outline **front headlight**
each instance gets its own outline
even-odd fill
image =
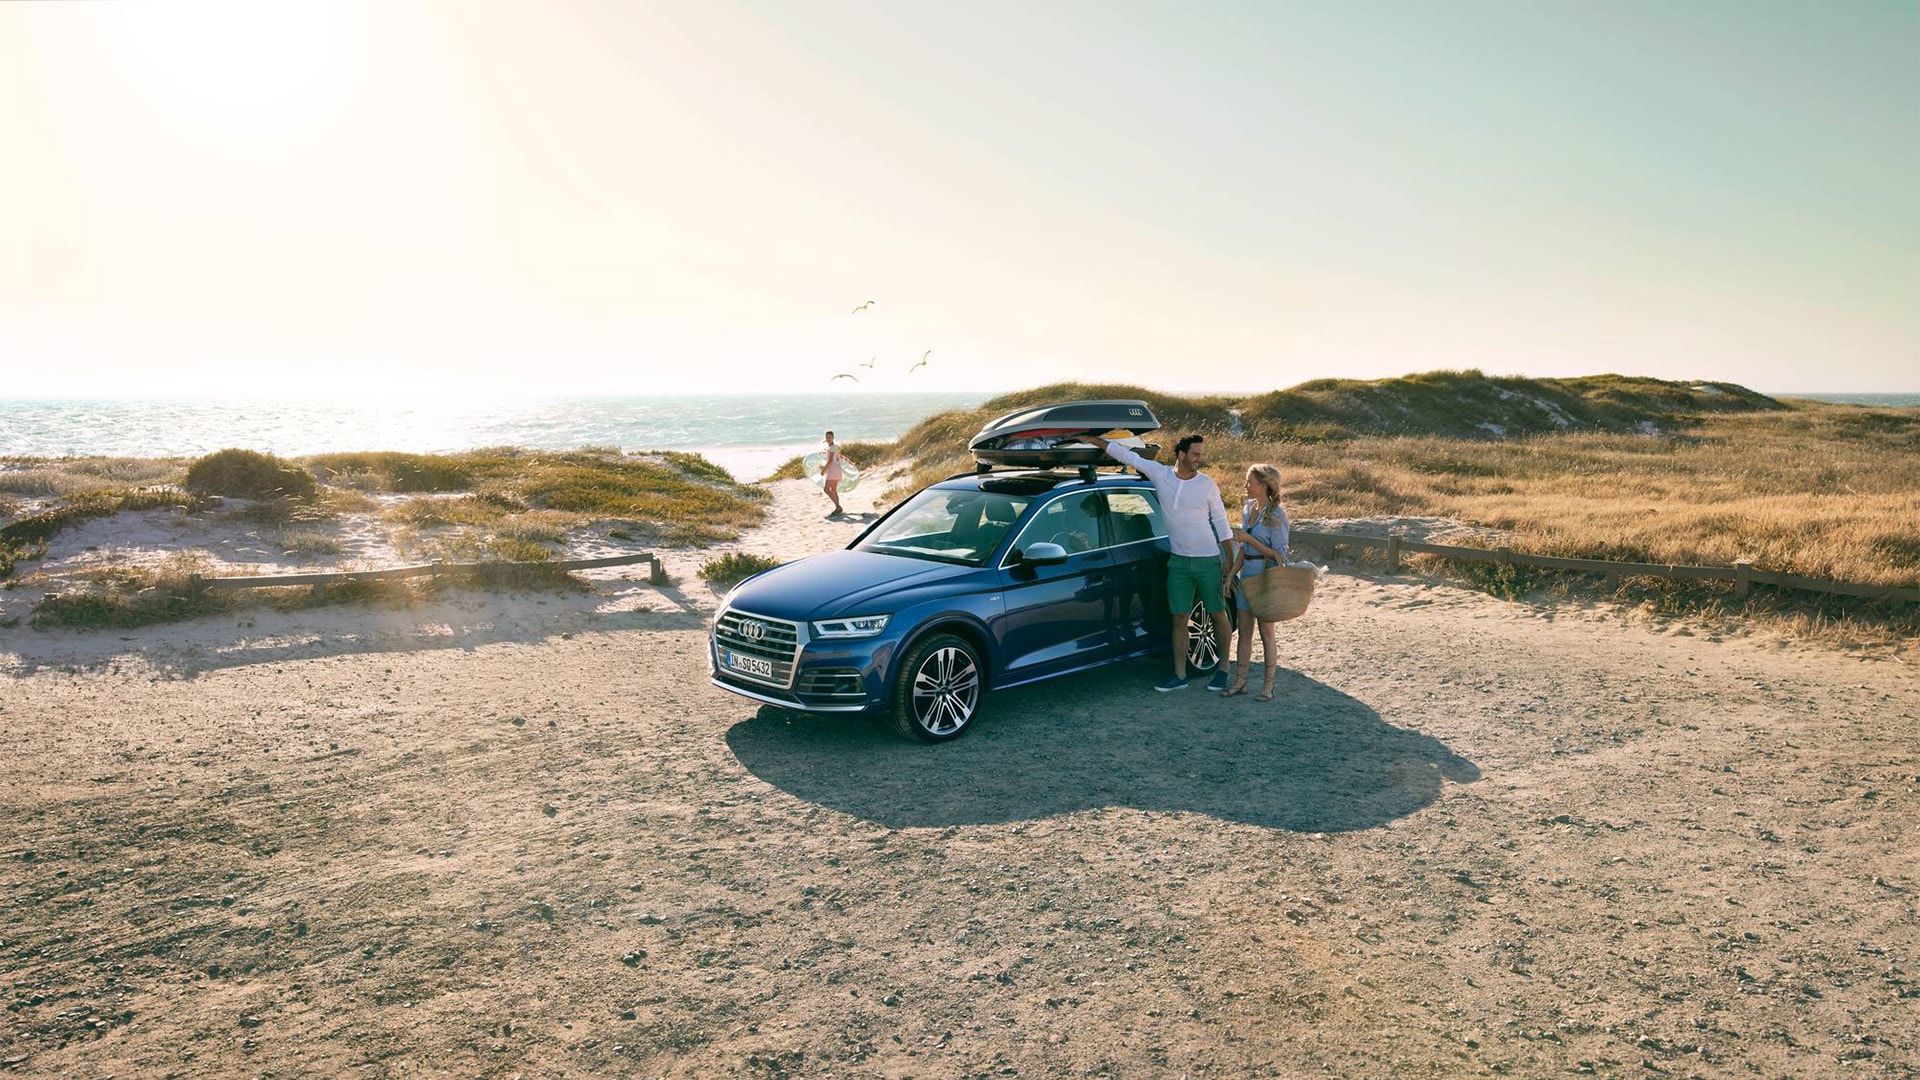
[[[859,638],[875,636],[885,628],[889,619],[887,615],[872,616],[815,621],[810,624],[813,636],[820,638]]]

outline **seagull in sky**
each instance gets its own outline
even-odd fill
[[[872,369],[877,361],[877,357],[871,357],[869,361],[859,364],[858,366],[863,368]]]
[[[858,314],[870,308],[875,304],[875,300],[868,300],[851,311],[852,314]]]
[[[858,382],[857,376],[847,373],[841,373],[832,377],[831,381],[837,381],[843,379]]]
[[[909,370],[909,374],[927,365],[931,349],[924,352],[919,362],[912,366]]]

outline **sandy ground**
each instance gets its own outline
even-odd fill
[[[691,572],[709,553],[675,555],[669,589],[611,572],[580,596],[468,594],[413,612],[328,609],[96,635],[0,631],[0,973],[0,1069],[33,1076],[1438,1077],[1500,1075],[1911,1077],[1920,1072],[1920,674],[1907,664],[1757,640],[1717,640],[1599,610],[1531,608],[1444,586],[1334,574],[1309,616],[1283,628],[1278,701],[1148,692],[1159,668],[1145,662],[993,696],[975,732],[947,747],[919,747],[860,719],[812,719],[760,708],[707,686],[702,642],[712,598]],[[784,556],[839,545],[860,525],[830,521],[811,486],[788,483],[746,548]]]

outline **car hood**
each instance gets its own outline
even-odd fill
[[[955,586],[968,579],[991,573],[983,569],[900,556],[853,550],[843,550],[813,556],[769,570],[744,582],[726,597],[726,605],[767,617],[797,621],[869,614],[886,614],[925,594],[921,590],[944,585]]]

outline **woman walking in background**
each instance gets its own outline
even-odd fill
[[[821,473],[824,491],[833,503],[833,511],[827,516],[832,517],[843,516],[845,512],[839,500],[838,489],[844,474],[843,464],[833,431],[826,431],[825,436],[825,459]]]
[[[1276,466],[1262,463],[1251,466],[1246,475],[1246,500],[1243,505],[1242,528],[1234,530],[1235,540],[1234,571],[1229,576],[1238,612],[1238,624],[1235,679],[1225,693],[1230,696],[1246,693],[1253,633],[1257,623],[1263,649],[1264,687],[1255,700],[1263,702],[1272,701],[1277,660],[1275,649],[1275,620],[1255,620],[1239,582],[1282,564],[1289,546],[1290,523],[1279,503],[1280,475]]]

